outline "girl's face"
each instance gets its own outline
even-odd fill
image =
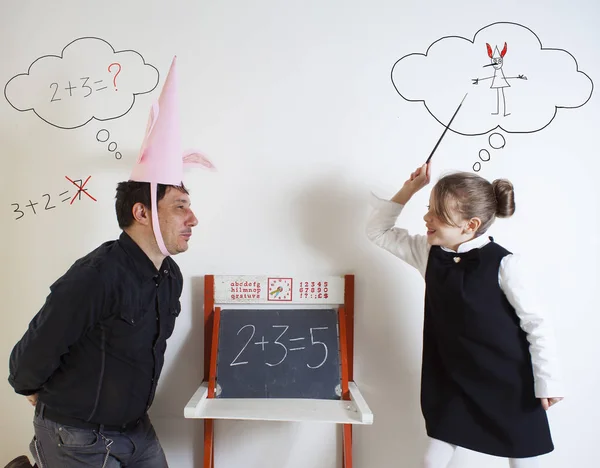
[[[461,219],[459,214],[455,209],[450,209],[449,213],[451,220],[455,225],[448,224],[434,212],[435,202],[433,191],[430,196],[428,210],[423,218],[426,224],[427,232],[427,239],[429,244],[442,246],[450,249],[456,251],[461,244],[474,238],[476,230],[478,226],[478,218],[474,218],[470,220]]]

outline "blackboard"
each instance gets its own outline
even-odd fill
[[[341,377],[338,323],[338,312],[333,309],[261,309],[227,309],[221,311],[218,339],[217,370],[217,398],[287,398],[340,399]]]

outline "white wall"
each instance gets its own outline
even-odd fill
[[[423,286],[416,272],[367,242],[364,233],[370,189],[388,197],[400,186],[407,174],[424,161],[443,130],[420,103],[403,101],[389,79],[392,64],[407,53],[424,52],[433,41],[450,34],[471,38],[479,29],[496,21],[513,21],[533,29],[545,47],[568,50],[592,79],[600,77],[598,58],[600,8],[596,0],[569,0],[517,2],[346,0],[290,2],[266,1],[194,2],[149,0],[144,2],[4,1],[0,23],[0,84],[4,85],[42,55],[56,54],[77,37],[98,36],[118,50],[135,49],[164,76],[174,53],[179,59],[184,144],[202,149],[217,165],[219,173],[188,172],[186,178],[200,222],[188,253],[176,257],[186,277],[182,314],[168,348],[167,361],[152,415],[172,467],[202,466],[202,423],[183,419],[183,409],[202,376],[202,275],[207,274],[357,274],[355,376],[375,414],[375,425],[355,429],[355,467],[417,467],[426,441],[418,400]],[[516,186],[518,209],[514,219],[497,223],[492,233],[500,244],[527,255],[537,270],[532,285],[555,320],[569,397],[549,412],[557,450],[546,458],[546,467],[594,466],[597,458],[598,370],[598,250],[597,132],[600,110],[596,94],[580,109],[561,109],[548,128],[532,134],[506,134],[506,148],[495,152],[479,173],[487,178],[508,177]],[[128,175],[143,135],[149,107],[160,88],[138,97],[131,111],[120,118],[65,131],[47,124],[31,112],[18,112],[0,98],[2,265],[2,325],[0,329],[0,374],[8,375],[8,354],[47,295],[49,285],[75,260],[105,240],[119,235],[113,212],[114,186]],[[329,426],[299,424],[217,423],[217,467],[333,468],[341,466],[339,433]],[[1,417],[0,464],[26,451],[31,435],[32,407],[6,383],[0,386]],[[434,159],[434,177],[451,169],[471,170],[480,149],[488,147],[487,136],[468,137],[448,132]],[[70,188],[64,177],[93,177],[86,187],[99,201],[86,199],[45,212],[43,193],[57,194]],[[503,461],[462,451],[452,467],[506,467]],[[406,209],[405,223],[417,233],[428,195],[422,192]],[[124,157],[117,161],[95,137],[99,129],[107,128]],[[27,204],[29,199],[40,202],[36,216],[27,207],[23,219],[15,220],[12,203]],[[448,110],[458,103],[449,98]]]

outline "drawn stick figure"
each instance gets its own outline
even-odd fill
[[[507,80],[516,79],[527,80],[527,77],[521,74],[514,77],[505,77],[503,69],[503,61],[507,51],[507,45],[505,41],[502,51],[499,52],[497,45],[493,53],[491,47],[488,43],[486,43],[488,55],[491,59],[491,63],[483,66],[486,67],[493,66],[494,70],[494,75],[483,78],[478,78],[472,79],[474,85],[477,85],[481,81],[492,79],[490,89],[496,89],[497,97],[497,106],[496,111],[491,114],[497,116],[500,112],[500,98],[502,98],[503,108],[503,116],[511,115],[507,111],[504,88],[511,87]]]

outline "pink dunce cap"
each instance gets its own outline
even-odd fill
[[[156,197],[158,184],[175,185],[182,185],[184,167],[202,167],[210,169],[215,169],[213,165],[207,157],[195,151],[183,152],[181,143],[177,83],[176,57],[174,57],[158,101],[152,106],[145,135],[137,161],[131,173],[130,181],[149,182],[151,186],[151,205],[153,229],[157,243],[163,255],[169,256],[160,231],[157,210],[157,202]]]

